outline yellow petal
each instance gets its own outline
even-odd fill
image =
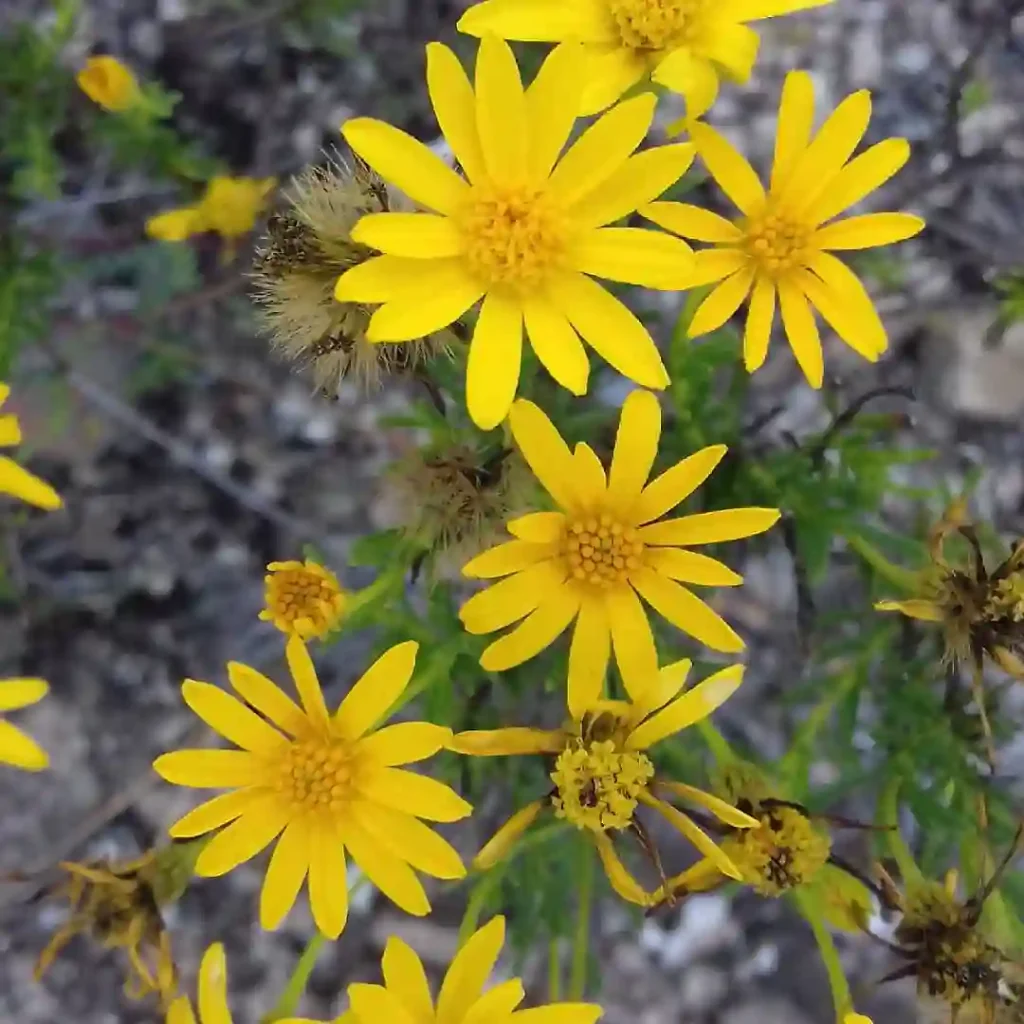
[[[791,71],[786,76],[781,94],[771,179],[771,190],[777,194],[785,185],[796,163],[808,146],[813,129],[814,111],[814,91],[813,80],[807,71]]]
[[[593,837],[606,875],[614,891],[621,897],[629,902],[644,907],[651,906],[653,902],[651,895],[633,878],[619,857],[609,836],[605,833],[594,833]]]
[[[168,1009],[165,1024],[196,1024],[196,1020],[187,996],[180,996],[174,1000]]]
[[[203,721],[225,738],[246,750],[266,754],[281,749],[286,743],[284,736],[234,697],[210,683],[186,680],[182,687],[182,695],[185,702]]]
[[[391,766],[417,762],[432,756],[450,745],[452,735],[449,727],[426,722],[404,722],[385,727],[361,740],[358,747],[360,757],[365,757],[380,765]]]
[[[686,815],[671,805],[651,796],[645,791],[641,791],[639,795],[640,801],[658,811],[692,843],[697,850],[714,863],[719,870],[730,877],[738,880],[743,877],[729,857]]]
[[[523,312],[519,302],[495,292],[486,295],[474,330],[469,352],[466,383],[467,409],[476,426],[483,430],[493,429],[505,419],[514,399],[519,380],[522,352]]]
[[[0,712],[15,710],[35,704],[43,698],[49,691],[49,686],[44,680],[36,678],[13,678],[0,681]]]
[[[150,218],[146,221],[145,228],[147,236],[161,241],[172,242],[180,242],[196,234],[203,233],[207,229],[204,218],[199,206],[189,206],[168,211]]]
[[[811,245],[824,249],[855,250],[888,245],[911,238],[922,231],[926,223],[921,217],[906,213],[877,213],[851,217],[819,228],[812,237]]]
[[[50,485],[9,458],[0,456],[0,494],[7,494],[45,510],[55,510],[61,508],[63,504],[62,499]]]
[[[434,1004],[426,974],[422,963],[412,948],[397,936],[389,936],[381,962],[383,976],[386,987],[399,998],[417,1020],[426,1021],[433,1017]]]
[[[907,600],[884,600],[875,603],[874,608],[881,611],[897,611],[911,618],[923,621],[938,622],[944,621],[945,615],[943,608],[939,605],[932,601],[921,599],[909,599]]]
[[[315,668],[306,646],[301,638],[293,635],[286,644],[286,659],[303,708],[310,721],[319,728],[326,729],[329,721],[329,714]]]
[[[721,327],[729,320],[749,294],[754,281],[755,272],[751,263],[719,283],[698,307],[687,329],[689,337],[696,337],[716,330]]]
[[[759,38],[756,32],[747,26],[737,23],[730,18],[711,25],[702,47],[702,53],[712,63],[721,66],[732,80],[743,83],[747,82],[755,65],[759,48]]]
[[[380,986],[361,983],[352,983],[348,989],[349,998],[355,1017],[355,1024],[360,1024],[367,1021],[386,1021],[390,1024],[418,1024],[418,1018],[412,1017],[398,996]]]
[[[643,692],[638,699],[633,701],[632,712],[632,721],[638,724],[641,720],[662,707],[675,697],[684,686],[692,665],[691,659],[682,659],[663,667],[658,671],[654,684]]]
[[[334,298],[340,302],[380,303],[404,299],[411,302],[430,285],[431,289],[444,286],[457,271],[461,274],[461,263],[457,261],[427,261],[387,255],[370,258],[346,271],[339,277],[334,290]]]
[[[682,177],[694,160],[696,150],[692,143],[681,143],[650,148],[630,156],[618,170],[598,188],[586,196],[585,202],[573,208],[573,221],[581,228],[599,227],[614,222],[649,204],[656,205],[653,201]]]
[[[649,483],[643,490],[631,514],[631,521],[638,524],[647,523],[658,518],[674,508],[691,494],[709,477],[728,450],[725,445],[713,445],[700,450],[677,463]]]
[[[690,204],[671,201],[650,203],[639,211],[643,216],[664,228],[686,238],[713,243],[736,243],[742,239],[743,233],[737,225],[716,213]]]
[[[631,699],[637,699],[650,687],[656,683],[658,671],[658,657],[653,633],[642,605],[634,590],[626,584],[609,589],[605,597],[605,605],[611,632],[612,646],[621,678]]]
[[[767,356],[775,313],[776,297],[775,283],[769,278],[759,275],[755,281],[749,304],[743,339],[744,365],[748,372],[754,372],[762,366]]]
[[[551,645],[568,628],[578,611],[581,602],[577,589],[563,586],[556,589],[542,599],[538,607],[510,632],[492,643],[481,656],[480,664],[487,671],[499,672],[523,663],[531,659]]]
[[[281,729],[294,737],[306,727],[307,719],[303,712],[285,693],[268,678],[247,665],[237,662],[230,662],[227,667],[230,684],[237,694],[247,703]]]
[[[513,814],[484,846],[473,860],[474,870],[486,871],[505,858],[518,840],[536,819],[543,807],[543,801],[534,801]]]
[[[743,583],[743,577],[715,559],[699,553],[677,548],[653,548],[645,556],[645,562],[662,575],[681,582],[703,586],[737,586]]]
[[[815,224],[823,223],[852,206],[886,182],[905,165],[910,155],[910,146],[906,139],[899,138],[889,138],[867,149],[852,160],[838,172],[817,200],[806,209],[805,214],[808,221]]]
[[[432,778],[399,768],[375,768],[360,779],[359,790],[362,796],[369,801],[427,820],[445,822],[459,821],[472,813],[472,807],[449,787]]]
[[[745,252],[734,248],[725,247],[701,250],[695,253],[693,269],[688,285],[693,288],[716,283],[744,269],[751,262]]]
[[[427,213],[384,212],[364,215],[352,229],[351,238],[355,242],[391,255],[415,259],[434,259],[458,256],[464,249],[464,237],[450,217]]]
[[[706,124],[699,123],[691,126],[690,134],[701,158],[718,185],[739,209],[748,216],[760,212],[765,202],[765,192],[757,175],[747,160],[718,132]]]
[[[494,985],[473,1002],[465,1017],[461,1019],[460,1024],[492,1024],[496,1021],[509,1021],[510,1015],[525,998],[525,990],[521,981],[516,977]],[[549,1019],[548,1024],[561,1024],[566,1020],[562,1011],[563,1006],[540,1008],[543,1012],[539,1015],[524,1010],[517,1020],[511,1017],[514,1024],[530,1024],[531,1018],[534,1024],[544,1024],[545,1014],[550,1017],[549,1009],[555,1009],[559,1014],[559,1019],[553,1022]],[[569,1024],[575,1024],[570,1019]]]
[[[566,517],[560,512],[533,512],[516,518],[506,523],[506,528],[510,534],[522,540],[529,541],[535,544],[551,544],[560,540],[566,528]]]
[[[406,133],[382,121],[370,118],[353,118],[343,125],[342,134],[353,150],[387,181],[393,184],[414,201],[440,213],[455,214],[469,196],[469,187],[443,160],[422,143]]]
[[[457,852],[449,843],[414,816],[383,807],[357,804],[352,812],[362,828],[380,845],[415,869],[433,877],[445,880],[456,880],[465,877],[466,870]]]
[[[574,450],[574,471],[576,487],[584,506],[591,508],[598,504],[603,505],[607,499],[607,480],[604,468],[598,456],[586,442],[578,442]]]
[[[198,1002],[200,1018],[203,1024],[232,1024],[227,998],[227,973],[225,952],[222,944],[214,943],[204,953],[200,966],[198,982]]]
[[[628,510],[635,505],[647,480],[657,455],[661,429],[661,408],[655,395],[647,391],[635,390],[627,397],[621,411],[609,476],[609,498],[619,510]]]
[[[508,417],[513,438],[537,480],[560,507],[572,510],[576,505],[576,495],[572,485],[573,459],[571,452],[552,422],[538,406],[528,400],[520,399],[513,403]]]
[[[561,204],[569,205],[606,182],[626,161],[647,135],[654,113],[657,98],[651,94],[642,94],[619,104],[603,115],[581,135],[556,165],[549,179],[548,187]]]
[[[108,110],[116,112],[127,110],[138,102],[141,94],[137,80],[129,68],[112,55],[97,55],[89,57],[83,69],[76,75],[76,81],[84,93],[94,102]]]
[[[429,94],[439,126],[456,159],[472,182],[479,183],[485,179],[486,173],[476,119],[476,101],[471,84],[458,58],[450,48],[438,42],[431,42],[426,47],[427,61],[426,75]]]
[[[300,817],[289,822],[277,842],[271,856],[261,890],[259,916],[261,929],[275,931],[291,910],[297,898],[307,874],[313,842],[307,819]]]
[[[721,670],[678,697],[636,728],[627,739],[627,750],[645,750],[664,739],[681,731],[710,715],[736,691],[742,682],[745,668],[741,665],[734,665]]]
[[[693,269],[693,253],[685,242],[670,235],[636,227],[602,227],[581,235],[573,246],[571,257],[573,269],[605,279],[661,290],[677,290],[686,288]]]
[[[0,447],[9,447],[17,445],[22,441],[22,434],[19,422],[16,416],[12,414],[8,414],[0,416]],[[2,405],[2,400],[0,400],[0,405]]]
[[[254,788],[244,788],[220,795],[200,805],[176,821],[169,830],[171,836],[176,839],[193,837],[205,834],[231,822],[245,813],[258,798],[260,792]]]
[[[447,327],[473,306],[484,293],[484,286],[471,277],[458,260],[439,262],[436,267],[425,269],[422,288],[413,293],[405,293],[396,300],[388,302],[375,311],[370,320],[366,334],[367,340],[375,342],[392,342],[416,340]]]
[[[666,780],[658,780],[659,789],[666,789],[675,795],[710,811],[721,821],[734,828],[757,828],[762,825],[759,820],[741,811],[718,797],[699,789],[682,783]]]
[[[496,546],[475,557],[462,568],[463,576],[480,579],[487,579],[505,576],[522,571],[550,558],[556,553],[551,542],[537,543],[530,541],[517,539]],[[559,513],[538,513],[535,515],[547,515],[558,516],[560,523],[564,524],[564,517]],[[561,526],[556,536],[561,536]]]
[[[819,390],[823,382],[823,352],[816,321],[805,296],[796,283],[783,278],[778,284],[780,308],[783,326],[794,355],[809,384]]]
[[[347,821],[345,827],[344,842],[352,857],[363,872],[382,893],[404,911],[415,916],[426,916],[430,911],[430,905],[422,884],[407,862],[390,851],[353,821]],[[333,884],[338,885],[336,877]]]
[[[642,567],[631,575],[631,582],[643,598],[660,614],[678,628],[714,650],[732,653],[742,650],[745,644],[730,626],[703,601],[678,584],[652,570]]]
[[[341,703],[334,718],[334,723],[343,736],[349,740],[359,739],[381,721],[404,691],[414,672],[419,645],[416,641],[406,641],[393,646],[383,653],[356,683]]]
[[[603,689],[609,660],[611,655],[611,629],[608,614],[603,600],[595,597],[584,597],[577,620],[569,653],[567,702],[571,717],[578,719],[599,700]]]
[[[26,771],[41,771],[49,765],[48,755],[33,739],[9,722],[0,719],[0,763],[8,764]]]
[[[582,341],[565,316],[549,302],[531,295],[523,300],[523,308],[525,327],[531,346],[541,363],[555,381],[577,396],[585,394],[588,388],[589,362]]]
[[[686,97],[686,117],[698,118],[707,112],[713,104],[718,94],[718,75],[710,61],[695,55],[689,47],[682,47],[669,53],[655,68],[652,74],[652,81]]]
[[[660,390],[669,384],[669,378],[653,340],[645,327],[627,307],[598,284],[579,273],[563,275],[551,284],[551,299],[587,343],[616,370],[640,385]]]
[[[587,41],[604,38],[607,34],[600,22],[589,14],[586,5],[572,4],[552,4],[550,0],[485,0],[474,5],[462,15],[457,24],[458,31],[477,36],[493,33],[503,38],[523,41],[550,42],[573,38]]]
[[[281,833],[288,821],[288,814],[276,794],[262,796],[253,803],[248,811],[210,839],[199,854],[195,869],[196,874],[203,877],[217,877],[227,873],[264,850]]]
[[[569,139],[579,108],[582,91],[584,56],[583,49],[579,44],[569,42],[555,47],[548,55],[526,93],[526,99],[529,134],[528,168],[530,178],[538,183],[546,179]]]
[[[477,53],[475,83],[477,126],[486,167],[491,180],[500,185],[516,185],[522,181],[526,173],[527,149],[528,145],[526,100],[516,60],[507,42],[489,32],[483,36]]]
[[[852,288],[848,278],[843,281],[844,291],[839,292],[808,271],[799,272],[794,279],[809,301],[842,340],[864,358],[872,362],[877,361],[888,345],[885,329],[866,292],[858,280]],[[851,271],[849,276],[857,280]]]
[[[349,910],[345,851],[342,841],[342,837],[332,823],[311,829],[312,842],[309,859],[309,893],[310,907],[317,927],[328,939],[336,939],[346,926]]]
[[[581,116],[589,116],[603,111],[617,101],[647,74],[647,67],[644,58],[631,49],[613,43],[609,45],[588,46],[583,91],[579,112]]]
[[[450,749],[462,754],[474,756],[500,756],[559,752],[564,744],[562,731],[546,731],[524,727],[510,727],[496,730],[471,730],[455,734],[450,741]]]
[[[825,5],[833,0],[736,0],[730,7],[730,16],[740,21],[746,21],[762,19],[795,12]]]
[[[646,544],[678,546],[717,543],[745,538],[764,532],[777,522],[781,513],[776,509],[754,508],[738,508],[698,514],[651,524],[640,529],[640,539]]]
[[[437,1020],[442,1021],[461,1021],[475,1000],[479,998],[499,956],[505,937],[505,922],[503,917],[497,915],[467,939],[453,960],[444,978],[437,1002]]]
[[[506,578],[471,597],[460,609],[459,615],[467,632],[478,635],[493,632],[523,618],[535,609],[556,588],[561,587],[565,579],[565,570],[549,559]]]
[[[255,784],[260,780],[259,766],[250,753],[244,750],[180,750],[159,756],[153,763],[154,770],[167,782],[194,788],[230,788]]]

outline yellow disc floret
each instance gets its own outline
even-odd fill
[[[757,263],[761,271],[771,276],[784,274],[804,265],[810,231],[807,226],[778,212],[769,212],[764,216],[752,219],[748,224],[745,245],[747,252]]]
[[[565,554],[570,574],[574,579],[602,587],[625,581],[629,572],[639,567],[644,548],[636,529],[620,523],[607,513],[569,522],[564,536]]]
[[[302,563],[295,561],[269,563],[265,583],[265,608],[260,617],[288,635],[295,635],[305,640],[324,637],[339,624],[346,605],[346,595],[334,574],[311,560]]]
[[[273,769],[276,789],[290,805],[302,807],[311,812],[326,811],[336,814],[347,806],[352,799],[356,766],[351,745],[340,740],[319,738],[291,744],[283,756],[274,757]]]
[[[694,43],[707,5],[706,0],[607,0],[609,10],[613,18],[623,46],[633,50],[650,51],[659,51]]]

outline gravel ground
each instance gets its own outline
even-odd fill
[[[46,776],[5,773],[0,790],[0,871],[44,871],[61,857],[133,856],[191,804],[188,795],[156,784],[147,767],[156,754],[175,745],[193,722],[178,698],[182,677],[221,680],[225,661],[236,658],[280,672],[280,643],[273,629],[257,622],[264,565],[309,539],[341,565],[350,541],[392,514],[380,486],[381,471],[409,441],[380,422],[408,401],[401,389],[368,399],[345,389],[334,404],[310,397],[309,384],[270,360],[252,332],[244,295],[182,307],[162,327],[188,357],[187,370],[155,386],[138,385],[149,340],[138,319],[137,281],[63,294],[52,349],[75,367],[63,396],[69,412],[55,423],[46,357],[27,354],[18,403],[39,469],[66,495],[66,512],[20,518],[0,530],[23,601],[0,609],[0,677],[28,672],[49,678],[54,695],[18,719],[54,756]],[[1020,226],[1024,221],[1024,21],[1003,46],[1006,1],[840,0],[830,7],[766,25],[760,66],[747,88],[725,88],[714,117],[757,162],[770,156],[778,91],[786,69],[811,69],[824,107],[864,85],[877,91],[871,138],[905,134],[915,146],[914,160],[882,200],[926,214],[931,230],[910,244],[905,288],[880,300],[893,336],[893,351],[875,368],[830,351],[829,369],[853,395],[879,384],[911,384],[917,392],[913,437],[943,456],[915,473],[954,484],[979,467],[978,513],[1009,533],[1024,533],[1024,330],[994,338],[994,276],[1024,262]],[[67,59],[72,66],[94,49],[115,52],[183,94],[178,127],[242,171],[286,176],[337,140],[337,126],[354,111],[387,117],[430,141],[436,133],[421,84],[423,42],[451,38],[461,4],[439,0],[380,0],[344,17],[318,19],[316,33],[282,18],[290,4],[216,5],[190,0],[92,0]],[[805,925],[778,902],[708,895],[646,921],[640,934],[618,905],[601,907],[595,926],[608,1024],[824,1024],[832,1020],[827,984]],[[79,939],[37,985],[30,966],[62,917],[58,906],[25,900],[32,886],[0,887],[0,1024],[154,1021],[153,1010],[122,998],[120,966]],[[248,866],[219,881],[196,883],[168,919],[184,970],[193,970],[203,945],[216,936],[227,942],[237,1021],[257,1021],[279,991],[311,926],[301,909],[273,936],[260,931],[253,916],[261,869]],[[757,699],[794,670],[795,597],[789,560],[781,549],[738,567],[749,581],[729,613],[751,633],[751,678],[726,718],[771,756],[783,742],[784,721]],[[448,899],[428,921],[411,921],[369,897],[314,973],[303,1012],[329,1018],[349,980],[373,977],[386,935],[402,933],[437,967],[449,958],[461,909]],[[29,211],[44,230],[85,255],[136,233],[142,217],[166,204],[166,192],[97,163],[75,167],[76,194]],[[772,429],[800,433],[824,423],[825,411],[780,350],[757,379],[757,401],[785,401]],[[874,944],[848,939],[840,950],[877,1024],[903,1024],[913,1013],[906,988],[871,989],[886,968]],[[365,653],[354,639],[321,657],[322,678],[337,695],[354,679]],[[985,82],[983,101],[958,123],[950,121],[950,89],[958,78]],[[1,16],[43,16],[31,3],[18,0]],[[545,967],[527,962],[527,979],[537,981]]]

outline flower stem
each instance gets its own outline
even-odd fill
[[[569,998],[572,1002],[581,1000],[585,994],[589,956],[590,922],[593,897],[596,853],[590,842],[581,842],[581,856],[579,869],[578,914],[574,938],[569,986]]]
[[[550,1003],[558,1003],[561,999],[561,968],[557,938],[549,939],[548,959],[548,995]]]
[[[721,765],[737,759],[735,752],[719,731],[706,717],[696,723],[702,736],[717,764]]]
[[[845,1015],[853,1009],[853,1002],[848,983],[842,969],[835,943],[816,905],[801,888],[797,887],[793,891],[801,913],[811,928],[827,973],[838,1024],[842,1022]]]

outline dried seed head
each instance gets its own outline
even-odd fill
[[[342,379],[353,375],[363,386],[378,386],[384,376],[409,370],[448,349],[453,339],[447,331],[420,339],[393,345],[367,342],[366,331],[372,310],[363,305],[335,301],[334,286],[339,274],[373,256],[373,251],[352,241],[350,231],[363,214],[386,211],[399,203],[382,180],[358,160],[351,167],[337,155],[327,165],[308,168],[294,179],[286,196],[289,206],[269,218],[266,235],[258,248],[254,268],[254,295],[263,331],[271,338],[274,348],[312,368],[316,388],[333,395]]]

